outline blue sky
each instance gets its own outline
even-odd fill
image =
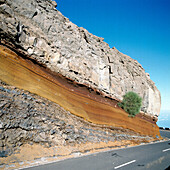
[[[115,47],[121,52],[135,59],[144,67],[145,71],[149,73],[151,78],[155,83],[161,93],[162,99],[162,106],[161,111],[170,110],[170,0],[103,0],[57,0],[58,5],[57,9],[65,16],[71,21],[80,27],[83,27],[93,34],[104,38],[104,41],[108,43],[110,47]]]

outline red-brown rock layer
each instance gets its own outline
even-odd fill
[[[87,87],[84,85],[77,84],[72,81],[65,78],[58,74],[54,73],[39,65],[27,59],[21,57],[7,48],[0,45],[0,79],[7,83],[26,90],[39,95],[57,103],[67,110],[76,115],[82,117],[87,120],[94,123],[114,127],[120,127],[132,130],[139,133],[143,135],[159,136],[159,129],[155,122],[150,119],[150,120],[144,115],[140,115],[134,118],[128,117],[128,114],[121,109],[117,107],[117,101],[113,99],[106,98],[101,95],[96,91]]]

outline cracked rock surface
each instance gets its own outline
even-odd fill
[[[109,128],[98,126],[94,126],[93,124],[85,122],[82,118],[79,118],[66,111],[57,104],[47,100],[34,94],[28,92],[6,84],[0,81],[0,157],[5,157],[18,152],[21,146],[25,144],[33,145],[37,143],[47,147],[60,146],[73,146],[77,144],[94,143],[98,143],[102,142],[106,143],[110,142],[136,139],[145,139],[147,140],[151,138],[146,136],[144,137],[134,132],[128,130]]]
[[[121,53],[115,48],[110,48],[108,44],[103,41],[103,38],[98,37],[90,33],[85,29],[77,26],[71,22],[56,9],[57,4],[49,0],[31,0],[27,1],[23,0],[4,0],[0,2],[0,31],[1,43],[10,46],[13,50],[39,62],[53,71],[58,72],[67,77],[75,81],[97,89],[103,93],[118,100],[122,100],[124,94],[129,91],[133,91],[139,94],[143,99],[141,111],[150,115],[154,116],[159,116],[161,102],[160,93],[153,82],[140,64],[128,56]],[[23,126],[23,127],[27,126],[27,122],[21,126]]]

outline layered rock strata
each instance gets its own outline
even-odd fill
[[[141,115],[134,118],[128,117],[128,114],[123,110],[117,107],[117,101],[111,98],[106,97],[103,96],[97,91],[84,85],[75,83],[69,79],[67,79],[61,75],[51,71],[51,70],[42,67],[28,59],[24,59],[13,52],[6,47],[0,46],[0,76],[2,80],[17,87],[22,88],[31,92],[42,96],[48,99],[57,103],[64,108],[72,113],[85,119],[96,124],[105,125],[109,127],[123,127],[121,128],[132,130],[143,135],[148,135],[156,137],[158,135],[159,137],[159,129],[154,120],[148,119],[145,115]]]
[[[10,86],[1,81],[0,82],[0,163],[0,168],[2,163],[2,158],[12,155],[18,152],[21,148],[21,146],[28,144],[32,146],[36,143],[48,148],[57,146],[58,147],[67,147],[71,146],[74,147],[79,144],[83,145],[88,145],[89,142],[94,147],[91,143],[96,143],[100,144],[102,141],[107,146],[108,142],[122,141],[123,146],[123,140],[136,140],[138,141],[149,140],[153,138],[142,136],[132,131],[126,130],[120,128],[114,129],[98,126],[94,124],[86,122],[83,119],[76,116],[65,110],[57,104],[39,96],[31,93],[27,91],[19,89],[14,86]],[[13,157],[13,161],[18,158]]]
[[[0,169],[19,169],[27,167],[51,162],[73,157],[111,149],[116,148],[138,145],[138,144],[152,141],[153,137],[143,136],[127,129],[101,127],[83,120],[83,119],[76,116],[65,110],[57,104],[39,96],[24,90],[19,89],[14,86],[8,85],[0,80]]]
[[[20,0],[11,1],[7,0],[2,0],[0,3],[0,29],[1,43],[9,46],[14,50],[24,55],[24,56],[35,60],[51,70],[64,76],[78,83],[83,84],[91,88],[95,88],[106,96],[111,97],[117,100],[122,100],[122,96],[129,91],[133,91],[139,94],[143,99],[141,111],[151,116],[159,116],[161,102],[160,93],[150,78],[139,63],[131,58],[121,53],[115,48],[110,48],[108,44],[104,42],[102,38],[93,35],[83,28],[78,27],[61,14],[56,8],[56,4],[49,0],[28,0],[30,1]]]

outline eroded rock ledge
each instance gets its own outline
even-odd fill
[[[127,116],[129,115],[117,106],[117,100],[111,98],[105,97],[96,90],[88,87],[82,84],[79,84],[66,78],[59,74],[52,72],[48,69],[44,68],[28,59],[25,59],[19,56],[8,48],[0,45],[0,78],[4,81],[17,87],[30,91],[57,103],[65,109],[78,116],[82,117],[90,122],[97,124],[109,126],[114,127],[123,127],[121,128],[132,130],[143,135],[148,135],[156,137],[157,134],[159,137],[159,129],[156,123],[155,119],[150,119],[152,118],[145,115],[140,115],[133,118]]]
[[[28,1],[20,0],[11,1],[5,0],[0,2],[0,34],[1,38],[0,55],[0,79],[10,84],[37,94],[57,103],[64,108],[74,114],[94,123],[107,126],[127,128],[136,132],[146,135],[150,135],[154,136],[159,135],[159,131],[156,122],[160,109],[160,94],[156,87],[142,67],[138,62],[123,54],[114,48],[111,49],[102,39],[91,34],[83,28],[78,27],[72,23],[58,11],[50,0],[32,0]],[[117,102],[121,100],[123,95],[129,91],[133,91],[139,94],[143,99],[141,114],[134,118],[129,118],[127,113],[117,107]]]
[[[65,158],[69,158],[86,154],[117,148],[137,145],[141,143],[150,142],[154,140],[153,138],[136,133],[127,129],[97,125],[83,120],[83,119],[76,116],[65,110],[57,104],[39,96],[24,90],[19,89],[14,86],[8,85],[0,80],[0,168],[8,169],[13,168],[13,169],[36,165],[59,160]]]
[[[142,67],[138,62],[123,54],[114,48],[111,49],[102,39],[91,34],[83,28],[78,27],[72,23],[66,18],[55,8],[57,5],[50,0],[17,0],[13,1],[5,0],[0,0],[0,158],[0,168],[7,168],[11,163],[14,168],[25,166],[25,162],[34,160],[33,164],[38,159],[45,157],[53,161],[64,156],[72,157],[78,154],[85,154],[93,151],[130,145],[157,139],[160,135],[158,126],[156,124],[160,109],[160,94],[156,87]],[[143,105],[140,113],[135,118],[131,118],[116,104],[121,100],[123,95],[129,91],[133,91],[139,94],[143,99]]]
[[[23,54],[23,55],[35,60],[44,65],[51,70],[64,76],[80,84],[85,84],[90,87],[97,89],[105,95],[118,100],[122,100],[122,96],[129,91],[133,91],[139,94],[143,99],[142,112],[151,116],[159,116],[161,102],[160,99],[160,94],[156,87],[149,76],[138,62],[121,53],[115,48],[110,48],[103,40],[103,38],[97,37],[91,34],[83,28],[79,28],[60,13],[54,6],[51,0],[31,0],[27,1],[23,0],[18,0],[12,1],[4,0],[0,2],[0,29],[1,43],[9,45],[14,50]]]

